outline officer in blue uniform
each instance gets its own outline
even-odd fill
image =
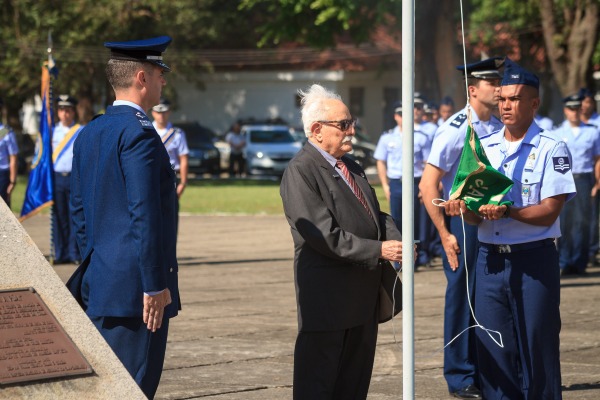
[[[549,131],[554,129],[554,125],[553,121],[549,118],[538,114],[537,113],[534,119],[535,123],[542,129],[547,130]]]
[[[563,98],[565,120],[554,132],[566,143],[572,157],[572,164],[571,169],[578,195],[571,201],[564,206],[560,216],[560,228],[562,235],[558,242],[559,260],[561,275],[574,274],[584,274],[588,262],[590,250],[590,236],[592,221],[589,216],[592,208],[592,191],[596,184],[597,180],[594,173],[600,165],[600,132],[592,125],[586,124],[580,120],[582,99],[580,93]]]
[[[477,261],[475,313],[480,325],[499,334],[477,328],[477,353],[483,397],[489,399],[562,399],[559,349],[560,315],[559,311],[560,289],[558,255],[554,240],[561,235],[558,217],[564,204],[576,194],[571,169],[572,161],[566,144],[555,133],[542,130],[534,123],[534,115],[540,103],[538,78],[507,58],[500,94],[499,108],[505,127],[499,131],[481,136],[481,142],[492,166],[513,180],[514,185],[504,199],[514,202],[512,206],[482,205],[477,213],[467,212],[463,201],[454,200],[445,204],[446,211],[451,215],[459,215],[461,208],[468,223],[479,224],[480,247]]]
[[[599,187],[594,187],[594,195],[592,199],[592,205],[590,219],[590,235],[589,258],[593,266],[598,266],[599,264],[596,256],[600,249],[600,223],[599,219],[600,209],[600,193],[598,193]],[[596,101],[592,90],[585,88],[581,88],[578,94],[582,97],[581,114],[581,119],[584,123],[595,126],[600,132],[600,116],[596,111]]]
[[[17,160],[18,148],[16,138],[14,133],[9,127],[4,125],[0,121],[0,196],[10,208],[10,196],[16,185],[17,173]],[[2,105],[2,101],[0,98],[0,106]]]
[[[503,63],[503,58],[496,57],[466,65],[469,105],[448,119],[436,132],[429,157],[419,186],[424,204],[440,236],[444,250],[443,259],[444,270],[447,280],[444,319],[444,339],[446,344],[457,338],[444,349],[444,373],[450,394],[458,398],[480,398],[475,351],[475,334],[473,330],[469,330],[456,338],[461,332],[473,324],[469,302],[473,297],[474,274],[477,252],[477,228],[473,226],[466,226],[464,235],[460,216],[446,220],[442,209],[431,203],[434,199],[439,198],[439,187],[441,181],[445,200],[449,198],[449,193],[458,167],[470,116],[472,125],[479,136],[502,128],[502,124],[492,113],[497,105],[497,92],[501,77],[499,70]],[[466,286],[467,275],[466,267],[468,267],[469,293]],[[464,65],[456,68],[464,74]]]
[[[177,188],[177,194],[179,199],[184,191],[187,184],[188,166],[188,159],[189,149],[187,143],[185,132],[180,128],[174,126],[169,120],[171,111],[171,104],[169,100],[165,98],[161,98],[160,103],[152,108],[153,125],[160,137],[168,152],[171,164],[176,172],[179,176],[179,180]]]
[[[59,121],[54,128],[52,138],[54,175],[53,208],[53,236],[55,264],[72,263],[79,263],[81,258],[77,246],[74,227],[72,223],[69,206],[71,189],[71,176],[73,153],[73,144],[83,126],[75,122],[77,99],[68,95],[59,95],[57,101],[57,113]]]
[[[394,108],[394,116],[397,126],[390,130],[383,133],[378,142],[374,155],[377,162],[378,175],[383,189],[390,206],[390,211],[398,230],[402,230],[402,140],[402,106],[399,101]],[[422,233],[420,221],[425,211],[421,205],[418,196],[418,186],[429,151],[431,145],[428,137],[423,131],[418,129],[419,124],[415,124],[414,133],[414,169],[413,173],[414,179],[414,206],[415,238],[421,238]],[[422,241],[417,247],[418,254],[415,268],[428,264],[429,260],[427,249]]]
[[[83,306],[87,314],[148,398],[154,397],[162,372],[170,318],[176,316],[180,307],[177,272],[176,243],[177,199],[175,174],[164,146],[146,114],[160,99],[162,88],[166,83],[164,75],[170,69],[162,60],[162,55],[171,41],[171,37],[163,36],[158,38],[126,42],[109,42],[104,45],[111,50],[106,72],[108,80],[115,92],[116,100],[103,115],[96,117],[81,131],[74,145],[71,204],[77,239],[84,261],[67,284]]]

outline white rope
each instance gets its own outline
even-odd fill
[[[488,335],[499,347],[504,348],[502,334],[498,331],[486,328],[480,324],[475,315],[470,295],[469,284],[469,273],[467,261],[466,240],[466,236],[464,216],[461,209],[461,216],[463,236],[463,254],[466,279],[467,297],[471,315],[476,324],[466,328],[448,342],[443,348],[436,351],[429,357],[443,350],[451,344],[464,333],[470,329],[475,328],[479,328],[485,331]],[[467,109],[468,123],[471,124],[471,116],[470,97],[468,87],[468,74],[467,70],[464,22],[463,1],[460,0],[461,30],[462,37],[463,59],[464,70],[465,90],[467,101]],[[392,314],[392,326],[394,342],[398,345],[396,335],[394,322],[395,296],[396,280],[392,292],[393,301]],[[433,199],[432,202],[435,206],[441,207],[447,200],[439,199]],[[401,267],[397,272],[394,267],[397,275],[402,271]],[[492,335],[497,334],[498,340]]]
[[[480,324],[475,315],[470,295],[469,284],[469,272],[467,260],[467,251],[465,223],[463,213],[461,208],[461,217],[463,237],[463,246],[462,251],[464,259],[464,263],[466,280],[467,298],[472,317],[476,324],[466,328],[446,344],[444,348],[448,346],[466,331],[472,328],[479,328],[485,331],[488,335],[499,347],[503,348],[502,334],[498,331],[486,328]],[[433,199],[431,203],[438,207],[442,207],[446,200],[440,199]],[[498,340],[491,334],[494,333],[498,335]]]

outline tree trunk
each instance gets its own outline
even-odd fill
[[[599,8],[597,0],[581,0],[575,1],[573,7],[557,10],[553,0],[540,0],[540,12],[545,43],[549,60],[556,82],[563,96],[569,95],[577,91],[580,87],[585,86],[591,72],[591,57],[596,45],[596,41],[598,37],[599,19]],[[566,16],[564,26],[559,26],[555,15],[555,11],[560,11]]]

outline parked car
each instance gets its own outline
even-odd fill
[[[347,154],[353,159],[365,170],[371,167],[376,166],[376,161],[373,156],[375,151],[376,147],[365,134],[364,135],[358,126],[352,139],[353,148],[354,149]]]
[[[185,132],[189,150],[188,161],[189,169],[189,173],[200,174],[206,173],[215,174],[220,174],[220,153],[214,143],[217,139],[215,133],[208,128],[203,126],[196,122],[182,122],[172,124],[180,128]]]
[[[300,149],[303,145],[294,138],[289,127],[285,125],[277,125],[259,124],[257,125],[243,125],[241,131],[246,139],[246,146],[244,152],[246,163],[246,173],[249,175],[282,175],[289,162]]]

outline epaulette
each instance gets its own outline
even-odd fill
[[[554,131],[550,131],[542,129],[541,129],[539,133],[539,135],[548,138],[557,142],[561,142],[562,140],[562,138]]]
[[[143,128],[146,129],[150,129],[154,130],[154,125],[153,127],[152,123],[144,113],[137,111],[135,115]]]
[[[467,119],[467,115],[465,114],[459,114],[451,123],[450,121],[450,125],[456,128],[459,128]]]

